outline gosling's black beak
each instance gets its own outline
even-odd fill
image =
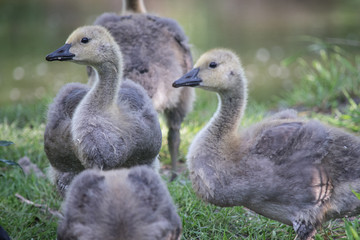
[[[174,82],[172,86],[176,88],[184,86],[188,86],[192,87],[199,86],[199,84],[203,81],[197,76],[198,74],[200,69],[199,68],[195,68],[193,69],[184,75],[179,79]]]
[[[56,61],[54,60],[63,61],[72,60],[75,55],[69,51],[71,47],[71,44],[66,44],[64,45],[58,49],[51,53],[46,56],[46,60],[49,61]]]

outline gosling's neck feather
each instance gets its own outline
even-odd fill
[[[217,93],[219,101],[217,111],[208,123],[197,135],[190,147],[188,155],[188,167],[190,171],[190,177],[194,187],[200,196],[207,201],[218,205],[229,206],[227,201],[232,202],[230,199],[224,200],[223,196],[228,195],[228,190],[221,182],[222,180],[231,179],[232,176],[221,175],[227,171],[222,172],[222,166],[230,166],[228,165],[222,165],[221,162],[228,159],[226,153],[240,150],[237,147],[242,140],[239,136],[238,132],[238,128],[246,107],[247,99],[247,93],[246,82],[241,82],[242,85],[233,90],[223,91]],[[236,192],[236,198],[242,201],[243,195]]]
[[[231,136],[236,135],[247,104],[247,88],[246,79],[241,81],[241,84],[235,89],[219,92],[217,94],[219,99],[218,108],[212,119],[208,125],[208,129],[210,133],[216,137],[216,139],[222,139],[230,134]],[[243,80],[246,77],[241,76]]]
[[[122,80],[122,63],[121,55],[112,58],[112,61],[109,61],[102,63],[97,66],[93,66],[98,74],[98,78],[96,78],[96,81],[89,92],[86,96],[82,103],[86,104],[94,110],[95,109],[101,111],[105,110],[110,107],[117,104],[118,93]],[[118,58],[118,61],[113,61],[113,60]]]
[[[101,98],[99,102],[104,106],[107,106],[112,104],[116,104],[117,100],[118,92],[121,82],[121,78],[122,74],[121,69],[117,66],[111,63],[105,63],[96,71],[98,71],[99,77],[94,88],[94,92],[97,96]]]

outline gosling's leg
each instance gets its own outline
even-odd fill
[[[309,221],[299,219],[293,222],[293,227],[297,235],[298,239],[303,240],[313,240],[315,236],[316,232],[316,226],[315,226]]]
[[[168,146],[171,158],[171,172],[172,170],[171,181],[172,181],[177,177],[176,168],[178,158],[179,154],[180,138],[180,128],[174,128],[170,127],[168,133]]]
[[[172,172],[171,180],[173,180],[177,177],[176,170],[176,163],[179,157],[179,147],[181,142],[180,135],[180,128],[183,121],[186,115],[190,112],[192,108],[192,104],[195,98],[195,94],[194,89],[190,88],[182,88],[181,91],[180,100],[176,107],[172,109],[166,109],[164,113],[167,120],[167,125],[169,130],[168,133],[168,146],[171,158]]]
[[[175,179],[177,176],[176,171],[176,167],[179,154],[179,148],[181,140],[180,137],[180,127],[185,115],[178,110],[180,109],[174,108],[176,109],[166,110],[165,112],[165,116],[167,120],[168,132],[168,138],[167,136],[168,144],[168,148],[170,153],[171,161],[171,170],[172,174],[171,177],[171,181]]]

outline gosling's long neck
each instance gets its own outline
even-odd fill
[[[233,176],[224,173],[232,171],[226,168],[231,165],[224,165],[227,171],[222,171],[222,163],[223,159],[230,159],[227,154],[236,149],[241,139],[237,136],[238,128],[246,106],[247,98],[246,82],[243,86],[237,86],[237,89],[231,92],[219,92],[218,95],[219,100],[218,109],[211,120],[207,125],[197,136],[189,150],[187,165],[190,171],[190,177],[195,190],[205,201],[222,206],[230,206],[234,199],[242,199],[238,191],[236,197],[226,197],[234,194],[222,184],[223,180],[231,182]]]
[[[139,13],[146,13],[146,9],[143,0],[122,0],[123,7],[122,8],[122,14],[124,14],[128,12]]]
[[[208,125],[207,129],[208,133],[212,135],[212,139],[218,139],[219,141],[223,140],[227,137],[233,137],[237,135],[238,129],[246,107],[247,101],[247,87],[246,80],[241,82],[237,89],[233,89],[228,91],[219,92],[217,93],[219,101],[217,111]]]
[[[117,104],[118,91],[120,87],[121,82],[122,70],[118,62],[105,62],[95,68],[98,74],[98,78],[97,78],[95,83],[83,101],[83,104],[85,104],[93,110],[97,110],[102,111],[108,109],[108,108]]]

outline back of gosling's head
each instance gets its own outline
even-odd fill
[[[216,48],[208,51],[202,54],[195,64],[194,67],[198,67],[208,65],[210,68],[210,63],[214,62],[218,65],[225,64],[230,68],[237,68],[241,67],[241,62],[239,58],[236,53],[231,50],[227,49],[220,48]]]
[[[176,239],[180,236],[181,228],[181,222],[176,212],[166,188],[159,177],[154,171],[147,167],[136,167],[129,170],[126,169],[103,172],[95,170],[88,170],[80,174],[73,182],[69,190],[63,207],[64,211],[64,218],[60,223],[58,229],[58,240],[79,239],[90,239],[124,240],[137,239],[141,240],[154,239]]]

